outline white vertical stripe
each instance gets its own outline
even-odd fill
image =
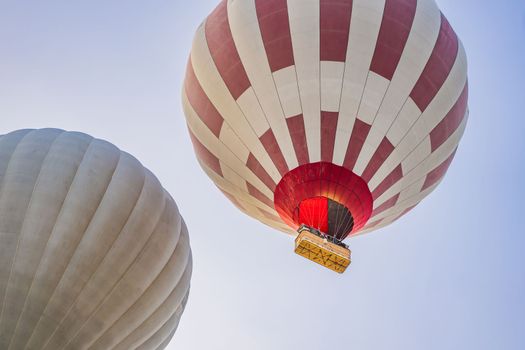
[[[254,0],[242,1],[228,2],[228,17],[235,45],[252,86],[264,112],[289,168],[292,169],[298,166],[298,162],[295,153],[275,84],[269,65],[259,26]]]
[[[397,117],[391,126],[386,135],[388,139],[393,145],[397,145],[402,139],[410,128],[420,116],[422,112],[412,99],[413,98],[408,98],[402,108]]]
[[[380,107],[390,82],[389,80],[374,72],[369,71],[365,87],[359,108],[358,113],[359,118],[368,124],[372,124],[377,113]]]
[[[345,70],[338,123],[335,141],[334,154],[334,163],[341,165],[344,161],[346,152],[365,86],[371,62],[375,49],[378,35],[383,15],[385,0],[354,0],[353,3]]]
[[[193,43],[191,59],[193,68],[196,76],[202,88],[215,107],[222,116],[224,120],[239,137],[276,183],[280,180],[281,176],[259,139],[253,130],[257,130],[254,126],[249,124],[245,116],[233,98],[218,71],[215,65],[208,48],[204,30],[204,26],[200,26],[197,31]]]
[[[224,143],[224,145],[234,153],[242,162],[246,163],[248,159],[249,155],[249,151],[238,137],[233,131],[229,125],[223,123],[223,127],[221,129],[219,137],[220,141]]]
[[[276,85],[281,103],[286,117],[290,117],[298,115],[302,113],[301,101],[300,99],[297,80],[295,66],[289,66],[273,73],[273,77]]]
[[[413,170],[418,165],[430,155],[432,151],[431,146],[430,136],[428,136],[416,147],[415,147],[413,151],[401,162],[403,174],[407,174]]]
[[[237,103],[248,121],[253,128],[258,138],[262,136],[270,127],[267,121],[263,111],[251,86],[237,99]]]
[[[421,191],[426,180],[426,176],[420,179],[409,186],[407,188],[400,192],[400,195],[398,199],[398,203],[401,203],[410,198],[419,194]]]
[[[221,169],[223,176],[223,178],[231,184],[236,187],[246,192],[248,192],[248,190],[246,184],[246,180],[236,172],[229,167],[225,162],[221,161],[220,162]]]
[[[360,119],[368,124],[372,124],[390,83],[387,79],[371,71],[370,70],[358,114]],[[378,129],[372,127],[365,142],[354,167],[354,172],[359,175],[363,173],[370,159],[375,152],[383,137]]]
[[[315,162],[320,161],[321,157],[320,122],[320,71],[319,67],[320,57],[320,29],[319,25],[320,7],[319,0],[288,0],[288,10],[293,49],[304,118],[306,138],[311,162]]]
[[[344,62],[326,61],[321,61],[320,64],[321,68],[320,73],[321,71],[321,110],[329,112],[338,112],[340,103],[343,76],[345,67]]]

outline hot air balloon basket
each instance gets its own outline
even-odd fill
[[[330,242],[325,238],[307,229],[302,228],[299,233],[295,241],[295,253],[323,266],[338,273],[343,273],[350,264],[351,262],[351,251],[346,246]]]

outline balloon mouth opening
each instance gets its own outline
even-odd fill
[[[302,165],[285,174],[277,186],[274,195],[274,206],[282,220],[289,226],[295,230],[302,224],[319,230],[328,236],[341,240],[361,229],[371,216],[373,204],[372,196],[367,184],[363,179],[348,169],[329,162],[316,162]]]
[[[308,226],[314,228],[331,237],[341,240],[345,237],[352,231],[354,224],[354,219],[349,209],[342,204],[324,196],[319,196],[308,198],[301,201],[294,212],[294,221]]]

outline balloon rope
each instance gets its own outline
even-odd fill
[[[337,205],[336,213],[336,217],[334,237],[338,238],[337,235],[338,231],[339,233],[340,224],[341,224],[340,212],[341,206],[339,205]],[[344,216],[344,211],[342,215]]]
[[[344,222],[345,220],[344,230],[342,232],[341,238],[350,228],[353,222],[353,218],[350,212],[350,215],[346,216]],[[341,241],[343,240],[341,239],[340,239]]]

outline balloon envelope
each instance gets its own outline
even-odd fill
[[[437,187],[450,165],[467,122],[467,69],[465,52],[454,31],[433,0],[237,0],[221,2],[196,31],[183,89],[183,103],[188,126],[196,154],[202,167],[212,180],[241,211],[274,228],[294,234],[299,225],[304,224],[317,228],[339,240],[388,225],[406,213]]]
[[[0,303],[0,349],[163,349],[176,329],[188,296],[192,262],[187,230],[174,201],[151,172],[144,168],[136,159],[107,142],[81,133],[51,129],[19,130],[0,137]]]

